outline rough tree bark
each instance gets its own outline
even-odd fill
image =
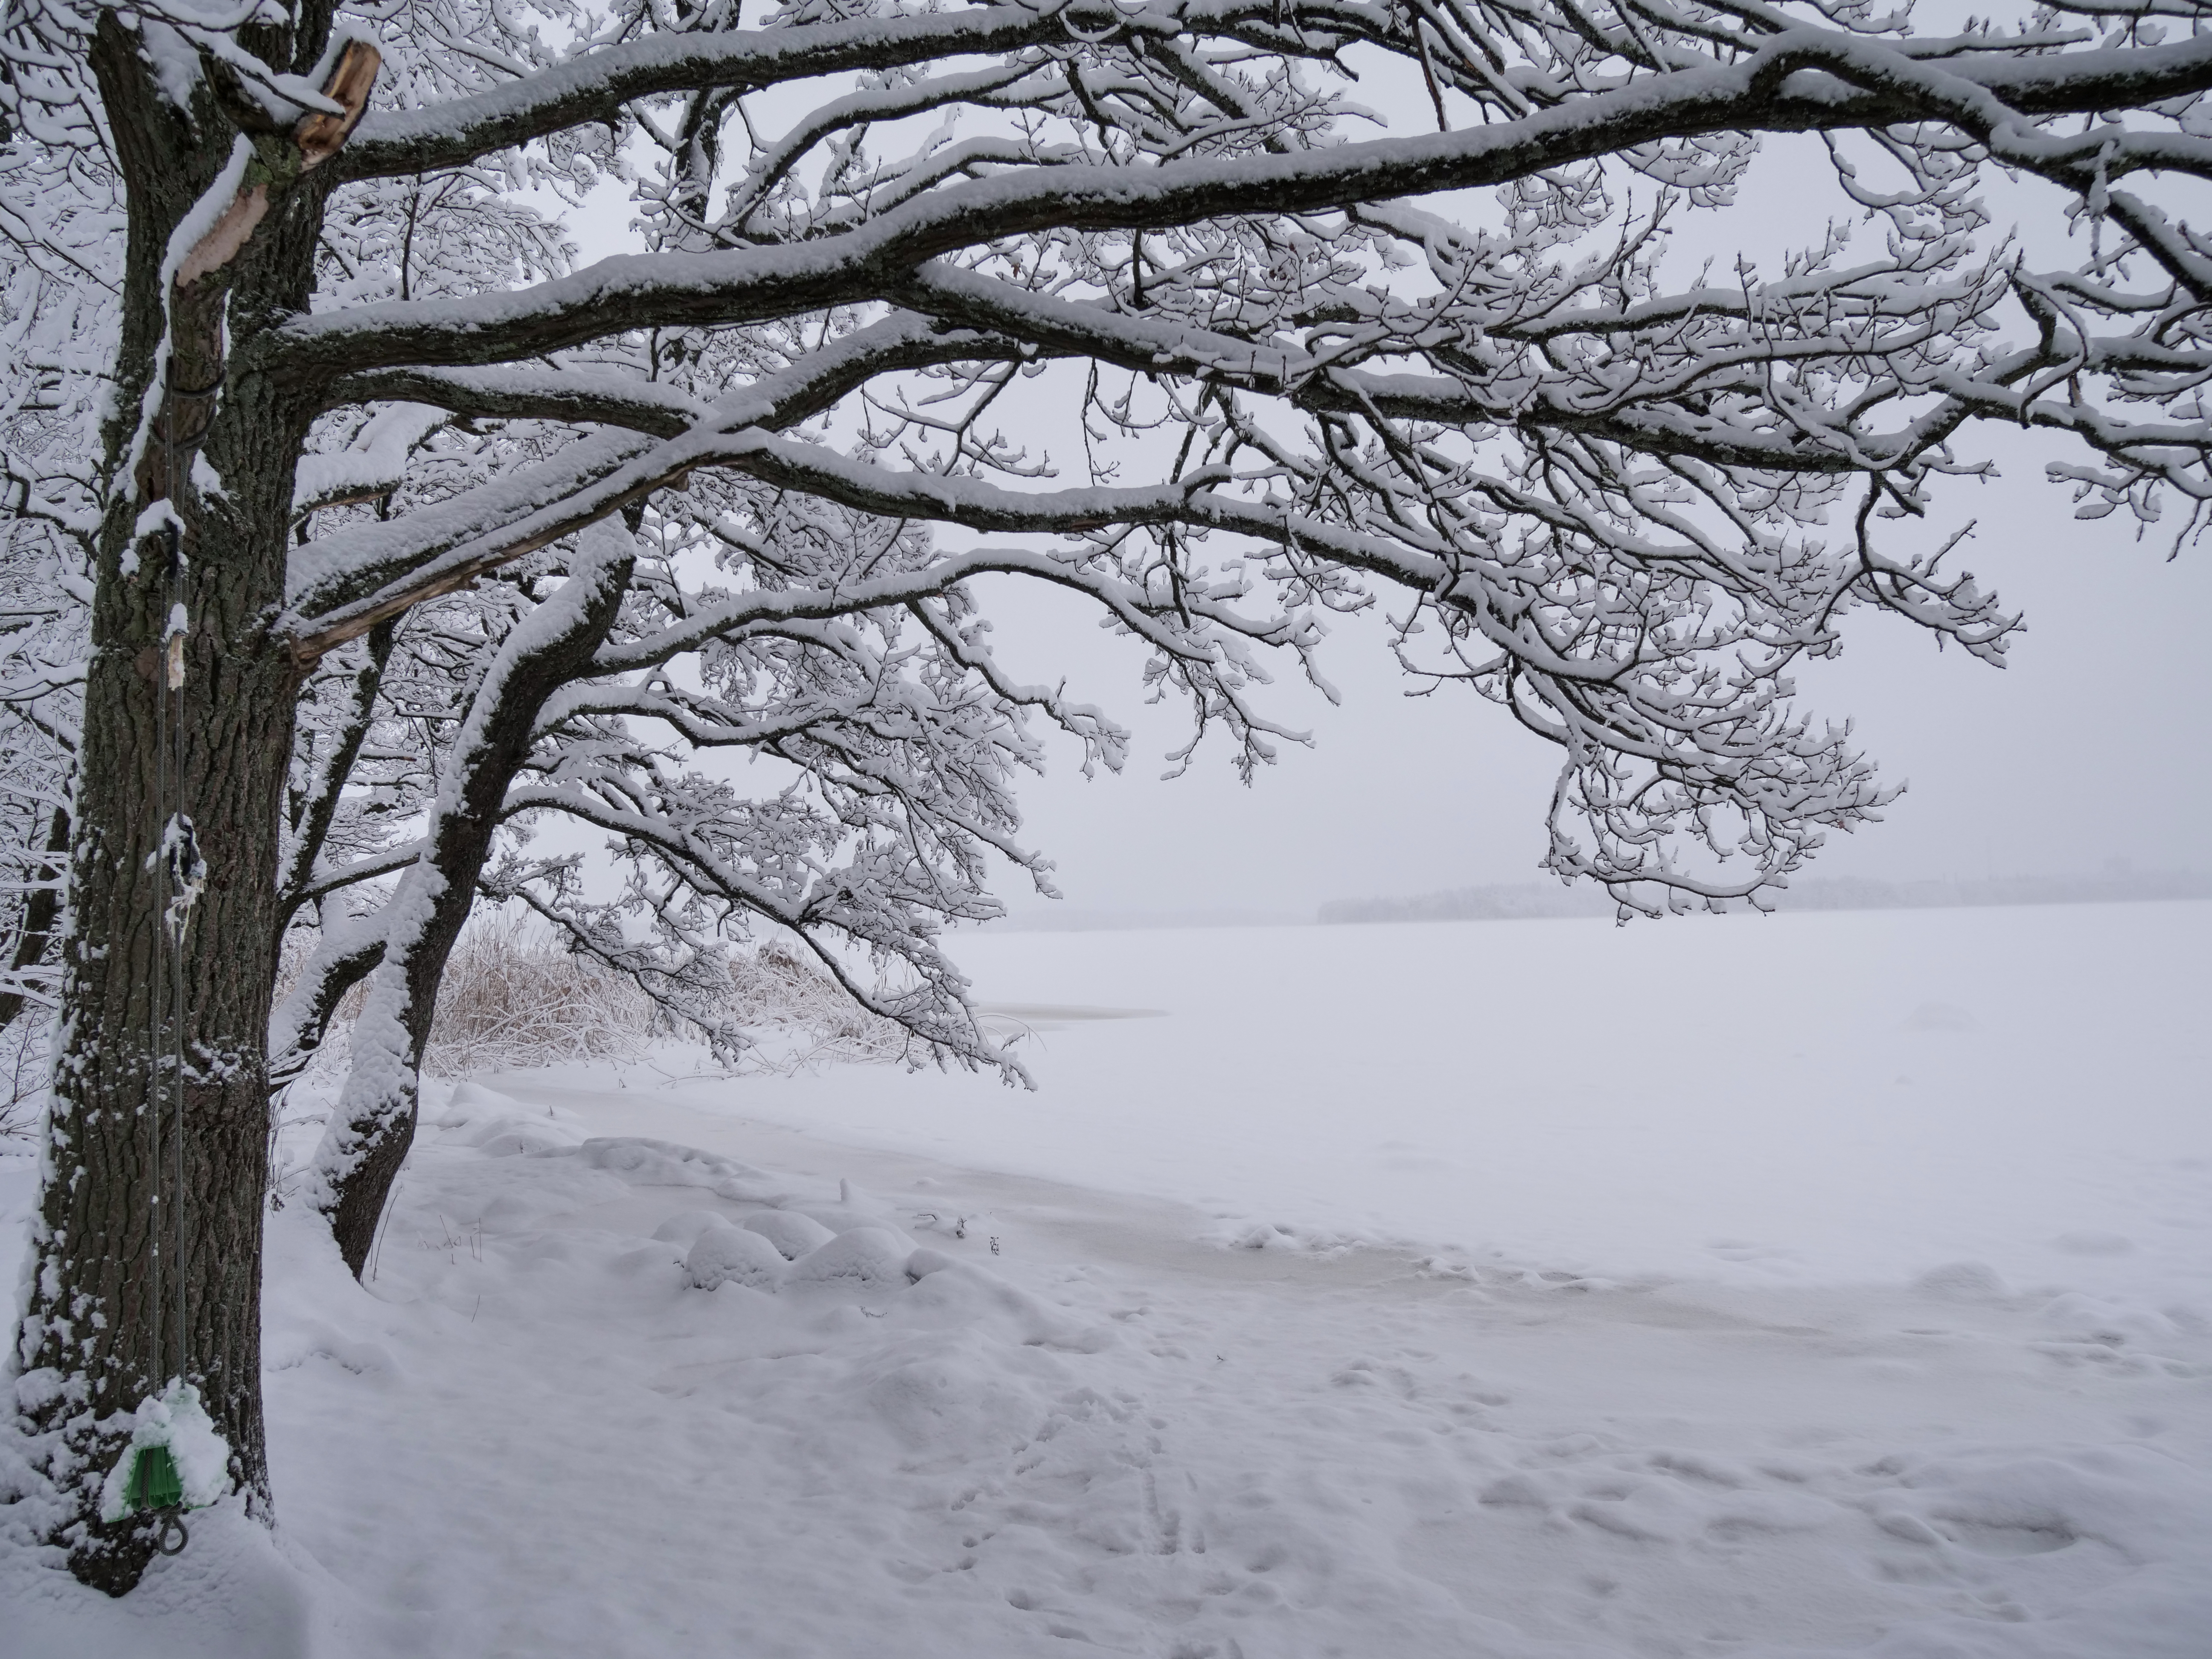
[[[42,1468],[70,1514],[56,1533],[80,1579],[117,1595],[135,1585],[155,1547],[146,1517],[100,1518],[100,1487],[127,1445],[132,1411],[174,1379],[193,1385],[228,1448],[231,1480],[257,1512],[269,1503],[259,1384],[259,1261],[266,1171],[266,1042],[277,908],[276,836],[301,669],[268,624],[282,608],[293,470],[309,416],[295,392],[228,369],[233,345],[307,301],[321,192],[308,170],[307,132],[258,132],[233,210],[173,266],[175,229],[233,162],[235,118],[207,88],[185,112],[163,97],[132,34],[103,14],[92,54],[131,201],[118,388],[103,441],[111,477],[129,477],[102,525],[70,864],[71,913],[63,949],[62,1028],[54,1068],[50,1156],[34,1235],[36,1275],[20,1336],[18,1407]],[[161,847],[173,813],[190,818],[204,864],[204,885],[174,945],[161,939],[175,887]],[[182,1057],[180,1146],[156,1110],[157,1045]],[[313,64],[324,46],[311,27],[295,43],[265,29],[252,44],[273,58]],[[173,979],[156,976],[156,951],[166,947],[183,982],[181,1031],[164,1016]],[[173,651],[182,669],[181,720],[164,731]],[[159,400],[147,440],[139,432],[149,393]],[[185,625],[172,646],[173,605]]]

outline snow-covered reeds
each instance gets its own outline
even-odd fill
[[[554,939],[518,918],[491,917],[472,925],[456,945],[440,986],[431,1036],[423,1057],[423,1069],[435,1075],[451,1076],[568,1061],[636,1057],[665,1025],[651,1000],[629,980],[564,950]]]
[[[769,943],[751,955],[731,959],[732,1002],[737,1023],[763,1038],[775,1036],[782,1041],[755,1047],[748,1055],[751,1066],[787,1073],[817,1065],[845,1063],[880,1064],[899,1060],[907,1052],[912,1037],[904,1028],[864,1008],[835,981],[779,944]]]
[[[525,918],[493,915],[473,921],[455,947],[438,992],[434,1024],[422,1060],[425,1073],[446,1078],[580,1060],[641,1058],[656,1042],[692,1036],[627,976],[569,951]],[[861,1007],[834,979],[777,941],[728,959],[728,1006],[732,1023],[759,1039],[738,1070],[787,1073],[824,1064],[894,1062],[905,1054],[909,1038],[903,1028]],[[356,987],[339,1005],[332,1024],[342,1031],[360,1012],[363,988]],[[321,1051],[342,1066],[345,1044],[332,1042]],[[288,951],[285,966],[295,975],[307,952]],[[280,972],[279,1003],[288,988]]]
[[[526,918],[493,915],[472,922],[453,952],[438,993],[434,1021],[422,1068],[431,1076],[455,1077],[578,1060],[641,1059],[655,1043],[699,1036],[681,1017],[657,1003],[626,975],[566,948]],[[904,1028],[864,1008],[830,975],[778,940],[733,954],[726,961],[728,1022],[754,1040],[730,1071],[786,1074],[827,1064],[889,1064],[906,1056],[911,1039]],[[337,1085],[346,1069],[350,1030],[365,1001],[366,986],[356,985],[333,1011],[330,1035],[298,1076],[304,1121],[321,1121],[321,1097]],[[286,945],[275,999],[281,1006],[313,954],[312,932],[303,931]],[[0,1051],[0,1097],[7,1091],[13,1048]],[[10,1118],[0,1114],[0,1133],[20,1133]],[[35,1115],[34,1103],[22,1108],[26,1130]]]

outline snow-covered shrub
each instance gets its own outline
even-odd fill
[[[700,1231],[687,1255],[684,1266],[693,1285],[700,1289],[713,1290],[730,1280],[755,1288],[771,1289],[787,1275],[787,1261],[772,1243],[757,1232],[719,1221]]]
[[[741,1225],[768,1240],[785,1258],[795,1261],[830,1242],[836,1236],[824,1224],[795,1211],[771,1210],[748,1218]]]

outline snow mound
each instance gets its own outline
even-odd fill
[[[1992,1267],[1979,1261],[1961,1261],[1941,1265],[1929,1269],[1916,1277],[1912,1287],[1924,1296],[1942,1300],[1962,1302],[1992,1302],[2003,1300],[2010,1291]]]
[[[717,1218],[698,1234],[684,1260],[684,1268],[694,1286],[709,1291],[731,1280],[758,1289],[772,1289],[784,1279],[788,1270],[785,1259],[770,1242],[754,1232],[730,1225]]]
[[[586,1166],[611,1173],[634,1185],[702,1188],[735,1200],[763,1202],[775,1191],[772,1178],[749,1165],[695,1148],[641,1137],[593,1138],[574,1148],[572,1156]]]
[[[913,1249],[886,1229],[859,1228],[837,1235],[791,1264],[788,1279],[792,1284],[827,1284],[866,1289],[908,1283],[907,1263]]]
[[[805,1214],[796,1212],[770,1211],[746,1218],[742,1225],[768,1240],[787,1259],[794,1261],[831,1242],[836,1235],[831,1228]]]
[[[455,1085],[441,1111],[423,1114],[428,1126],[441,1132],[441,1141],[482,1150],[491,1156],[516,1156],[563,1150],[575,1146],[583,1137],[573,1127],[574,1113],[563,1115],[552,1107],[533,1106],[471,1081]]]
[[[727,1224],[728,1218],[720,1211],[695,1208],[678,1211],[659,1224],[652,1235],[656,1241],[674,1243],[687,1249],[708,1228]]]

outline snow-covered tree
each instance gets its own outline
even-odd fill
[[[944,921],[988,915],[987,857],[1024,863],[1011,792],[1044,718],[1118,764],[1120,730],[999,666],[973,583],[988,574],[1051,584],[1092,602],[1249,770],[1285,736],[1254,699],[1273,655],[1311,672],[1326,614],[1382,605],[1409,672],[1468,684],[1561,751],[1547,862],[1639,908],[1754,897],[1886,798],[1846,733],[1792,708],[1794,665],[1835,651],[1846,611],[1881,608],[1996,661],[2014,623],[1927,526],[1984,421],[2069,434],[2076,510],[2198,521],[2212,249],[2179,217],[2188,176],[2206,171],[2212,46],[2191,0],[2080,0],[1935,35],[1852,0],[799,0],[749,19],[732,3],[13,0],[0,19],[8,628],[0,704],[15,801],[11,992],[59,1006],[36,1265],[13,1357],[18,1500],[88,1582],[126,1590],[154,1548],[153,1524],[101,1498],[142,1401],[191,1387],[228,1448],[231,1485],[266,1514],[257,1345],[267,1102],[350,984],[368,983],[353,1066],[316,1178],[356,1259],[407,1143],[431,993],[475,895],[516,896],[711,1030],[716,952],[747,915],[797,929],[840,971],[857,943],[903,975],[850,988],[941,1056],[997,1064],[936,941]],[[1767,167],[1832,199],[1830,228],[1798,247],[1735,227],[1728,270],[1669,254]],[[616,836],[633,878],[612,901],[501,833],[556,813]],[[634,252],[580,264],[557,207],[624,188],[636,203]],[[270,1036],[277,942],[313,914],[321,949]],[[710,752],[767,757],[782,785],[750,797]],[[57,827],[68,837],[65,905],[34,916]],[[1434,132],[1367,116],[1362,94],[1427,111]]]

